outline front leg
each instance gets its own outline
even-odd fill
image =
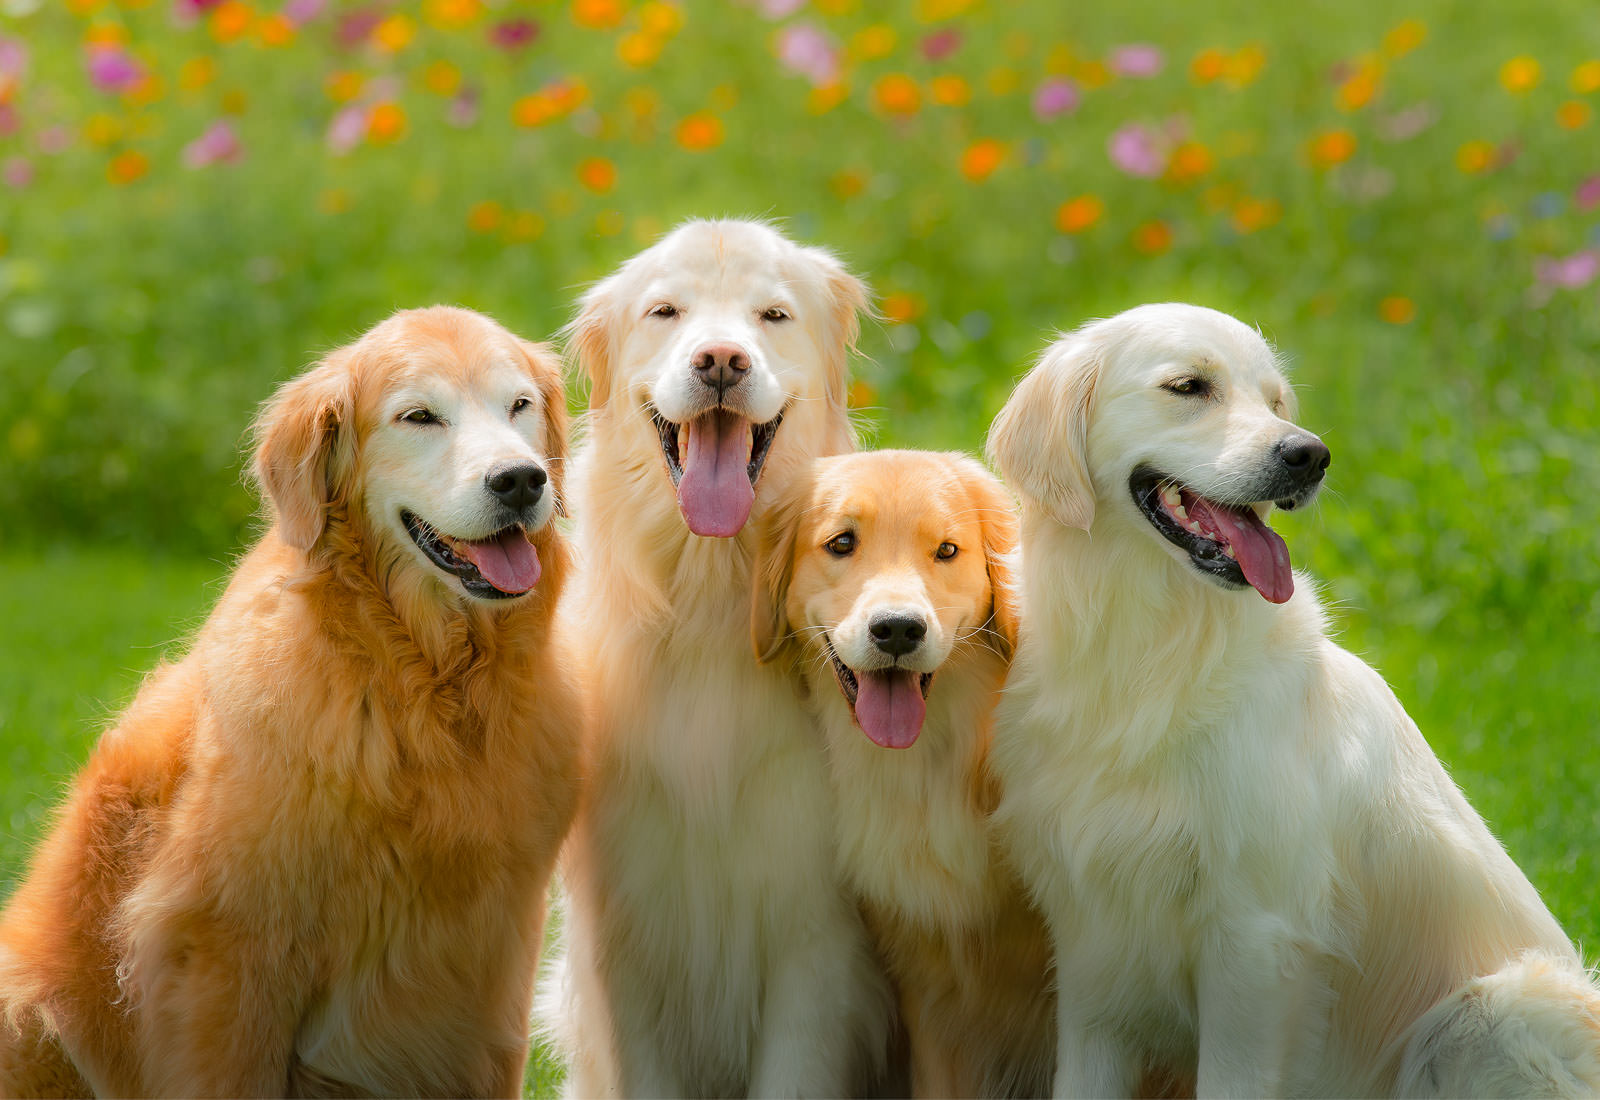
[[[1263,914],[1231,923],[1226,933],[1214,934],[1201,950],[1196,977],[1199,1053],[1197,1094],[1200,1098],[1284,1096],[1287,1086],[1286,1073],[1292,1065],[1307,1064],[1316,1052],[1303,1047],[1308,1013],[1316,1011],[1315,975],[1303,948],[1298,945],[1288,924],[1275,916]]]
[[[1105,960],[1097,953],[1078,950],[1073,936],[1063,937],[1059,930],[1053,938],[1057,991],[1057,1044],[1053,1096],[1060,1098],[1131,1098],[1137,1078],[1138,1059],[1132,1047],[1105,1021],[1103,1004],[1083,992],[1100,988]],[[1077,914],[1066,922],[1068,930],[1077,928]]]

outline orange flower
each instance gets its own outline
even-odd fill
[[[1268,227],[1279,221],[1282,214],[1282,204],[1274,199],[1261,199],[1246,197],[1239,200],[1234,206],[1230,220],[1235,230],[1242,234],[1249,234]]]
[[[1586,60],[1578,65],[1574,70],[1570,80],[1571,89],[1578,94],[1589,94],[1600,90],[1600,60]]]
[[[434,93],[443,96],[453,95],[460,88],[462,81],[462,74],[455,65],[447,61],[441,60],[431,63],[425,70],[423,76],[425,86]]]
[[[255,25],[254,30],[257,42],[265,48],[282,48],[292,44],[296,36],[296,25],[281,13],[274,13],[261,18]]]
[[[904,324],[916,319],[922,313],[923,305],[918,297],[905,293],[895,293],[885,297],[882,302],[882,311],[887,321],[892,324]]]
[[[341,70],[329,74],[324,81],[324,90],[328,97],[335,102],[349,102],[360,96],[364,83],[364,78],[360,73],[348,70]]]
[[[561,114],[571,113],[588,100],[589,96],[587,85],[580,79],[554,81],[545,87],[544,92],[554,108]]]
[[[1228,58],[1224,52],[1215,48],[1208,48],[1197,53],[1190,63],[1190,76],[1194,83],[1207,84],[1222,78],[1228,67]]]
[[[148,173],[150,165],[148,157],[141,152],[130,150],[119,154],[109,162],[107,172],[108,178],[113,184],[126,185],[136,181]]]
[[[590,29],[600,30],[613,29],[622,23],[626,13],[622,0],[574,0],[572,7],[572,19],[577,25]]]
[[[841,171],[831,176],[829,180],[830,189],[836,197],[842,200],[847,200],[861,194],[865,189],[867,182],[866,177],[857,171]]]
[[[416,38],[417,28],[415,21],[407,15],[396,13],[385,18],[374,27],[370,35],[370,41],[380,50],[390,53],[397,53],[406,48]]]
[[[1166,169],[1166,176],[1172,182],[1182,184],[1191,183],[1207,175],[1214,168],[1214,158],[1206,146],[1196,141],[1185,141],[1176,146],[1171,153]]]
[[[1378,308],[1380,318],[1389,324],[1402,325],[1410,323],[1416,317],[1416,307],[1413,301],[1403,296],[1387,296],[1380,301]]]
[[[849,94],[849,87],[839,80],[813,88],[809,93],[807,99],[807,111],[813,115],[820,115],[828,113],[846,100]]]
[[[404,136],[407,126],[407,117],[405,111],[399,104],[392,102],[383,102],[374,105],[368,113],[367,126],[367,135],[369,140],[377,144],[385,144],[397,141]]]
[[[1375,66],[1362,66],[1338,86],[1335,93],[1335,104],[1343,111],[1352,112],[1366,106],[1376,95],[1380,86],[1380,74]]]
[[[930,99],[939,106],[961,107],[970,102],[973,93],[967,80],[958,75],[947,74],[934,77],[929,86]]]
[[[1505,90],[1513,94],[1524,94],[1538,85],[1542,76],[1542,70],[1538,61],[1529,55],[1520,55],[1505,62],[1499,72],[1499,81]]]
[[[1592,110],[1588,104],[1579,100],[1568,100],[1560,105],[1556,113],[1557,121],[1563,128],[1571,130],[1578,129],[1588,124],[1592,116]]]
[[[721,119],[709,112],[698,112],[684,118],[678,125],[675,131],[675,137],[679,145],[690,151],[702,151],[712,149],[722,144],[724,137],[724,128]]]
[[[254,12],[250,5],[240,0],[226,0],[212,10],[209,26],[210,33],[214,40],[220,43],[232,42],[242,37],[246,33],[254,19]]]
[[[463,29],[473,24],[483,13],[483,0],[426,0],[424,7],[424,17],[430,25],[440,29],[451,30]]]
[[[1427,39],[1427,25],[1419,19],[1411,18],[1403,21],[1386,33],[1382,41],[1382,50],[1388,56],[1398,58],[1414,50]]]
[[[973,182],[982,182],[991,176],[1003,163],[1007,154],[1007,147],[1002,141],[986,138],[977,141],[968,146],[961,157],[960,170],[963,176]]]
[[[612,161],[602,157],[589,157],[580,163],[577,170],[577,176],[580,183],[586,188],[597,193],[607,193],[615,187],[617,180],[617,170]]]
[[[1164,221],[1154,220],[1141,224],[1132,235],[1133,248],[1146,255],[1156,255],[1167,251],[1173,243],[1173,231]]]
[[[477,233],[490,233],[499,226],[504,216],[504,210],[501,204],[492,200],[485,200],[474,204],[468,212],[467,223],[470,230]]]
[[[641,68],[656,62],[662,52],[663,40],[645,32],[636,32],[623,36],[619,41],[617,47],[618,56],[628,67]]]
[[[641,29],[647,34],[660,38],[666,38],[676,34],[684,26],[685,18],[683,10],[678,4],[666,2],[662,0],[650,0],[641,6],[638,13]]]
[[[1088,89],[1097,89],[1105,86],[1113,80],[1114,74],[1107,64],[1099,60],[1089,60],[1075,67],[1073,74],[1078,83]]]
[[[1495,147],[1491,142],[1481,139],[1466,142],[1458,148],[1455,159],[1458,169],[1465,174],[1473,175],[1485,172],[1494,166],[1496,155]]]
[[[125,25],[119,22],[97,21],[88,27],[84,35],[84,44],[90,47],[123,46],[129,42],[129,34]]]
[[[853,409],[868,408],[874,406],[877,400],[877,394],[874,388],[863,379],[858,378],[851,383],[848,392],[848,406]]]
[[[1308,144],[1307,149],[1313,166],[1319,169],[1327,169],[1349,160],[1355,153],[1358,144],[1353,133],[1344,129],[1323,131]]]
[[[907,116],[915,113],[920,109],[921,93],[916,81],[902,73],[892,73],[878,78],[873,87],[873,99],[879,109],[887,114]]]
[[[1104,203],[1097,195],[1085,194],[1066,200],[1058,208],[1055,215],[1055,226],[1063,233],[1081,233],[1097,223],[1104,215]]]

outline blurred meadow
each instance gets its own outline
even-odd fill
[[[1297,564],[1318,576],[1346,644],[1383,670],[1442,758],[1592,960],[1600,949],[1600,538],[1600,123],[1600,7],[1578,0],[1507,6],[1449,0],[1075,4],[962,0],[371,0],[0,0],[0,622],[0,897],[9,892],[64,783],[145,670],[201,620],[232,560],[256,530],[254,498],[239,475],[246,426],[276,384],[397,308],[449,301],[485,310],[529,337],[558,330],[580,289],[686,216],[753,214],[836,251],[875,288],[879,318],[866,327],[852,400],[876,444],[980,449],[989,420],[1052,332],[1147,300],[1195,300],[1257,323],[1289,361],[1305,423],[1333,448],[1330,488],[1313,514],[1278,518]]]

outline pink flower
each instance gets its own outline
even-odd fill
[[[1109,65],[1112,71],[1123,77],[1134,78],[1149,78],[1158,75],[1164,67],[1164,54],[1158,47],[1149,44],[1137,43],[1120,47],[1113,51],[1109,59]]]
[[[1032,99],[1032,109],[1036,117],[1041,121],[1047,121],[1060,115],[1076,111],[1081,101],[1081,94],[1076,84],[1066,78],[1051,78],[1041,83],[1036,90]]]
[[[759,6],[765,16],[770,20],[776,21],[788,17],[805,5],[806,0],[760,0]]]
[[[1589,177],[1581,182],[1575,192],[1574,197],[1575,204],[1580,211],[1588,211],[1600,204],[1600,174]]]
[[[8,102],[0,102],[0,137],[9,137],[15,134],[20,128],[20,116],[15,106]]]
[[[97,46],[90,51],[87,61],[88,72],[91,80],[100,90],[112,93],[119,93],[127,90],[140,82],[144,77],[144,69],[134,58],[117,46]]]
[[[291,22],[297,26],[303,25],[317,18],[323,11],[325,7],[325,0],[287,0],[282,9],[282,14]]]
[[[32,163],[24,157],[14,156],[7,159],[0,168],[0,178],[11,188],[20,190],[30,185],[34,177],[34,169]]]
[[[960,31],[954,28],[946,28],[923,37],[920,47],[925,58],[930,61],[939,61],[955,53],[960,47],[963,41],[963,37]]]
[[[806,77],[816,86],[830,84],[836,79],[839,69],[839,52],[833,41],[827,34],[811,24],[802,22],[785,27],[778,35],[777,50],[779,61],[787,68]]]
[[[532,44],[540,35],[540,24],[525,18],[500,21],[491,26],[488,33],[490,43],[496,47],[509,52],[521,50]]]
[[[346,49],[352,49],[364,43],[371,33],[383,21],[384,13],[382,9],[374,7],[362,7],[342,15],[337,23],[335,35],[339,45]]]
[[[243,148],[235,133],[226,121],[218,121],[211,126],[199,137],[185,146],[182,156],[185,164],[192,168],[199,168],[216,163],[237,161],[243,154]]]
[[[7,78],[19,82],[25,74],[28,66],[29,56],[27,46],[22,40],[0,36],[0,78]]]
[[[359,145],[365,136],[368,124],[368,112],[366,107],[361,105],[352,105],[341,110],[332,119],[325,137],[325,141],[330,151],[337,155],[346,154]]]
[[[1537,260],[1535,264],[1535,273],[1537,281],[1545,286],[1574,289],[1586,286],[1600,274],[1600,250],[1588,249],[1563,258],[1548,257]]]
[[[1160,135],[1149,127],[1136,122],[1122,127],[1110,136],[1107,147],[1108,156],[1116,167],[1128,175],[1143,178],[1154,178],[1161,174],[1165,162]]]
[[[58,154],[71,147],[73,139],[72,131],[64,125],[55,125],[39,130],[35,139],[39,151],[46,154]]]
[[[446,114],[447,120],[452,126],[465,129],[475,124],[479,115],[479,93],[469,86],[453,97],[448,105]]]

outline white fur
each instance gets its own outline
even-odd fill
[[[807,459],[853,448],[843,396],[846,361],[865,291],[832,257],[748,222],[692,222],[635,258],[585,296],[573,337],[592,383],[590,433],[575,470],[585,580],[567,626],[593,655],[589,678],[598,716],[592,739],[592,787],[565,864],[569,899],[564,1011],[572,1096],[847,1095],[882,1069],[891,1014],[890,996],[853,903],[835,871],[831,800],[820,739],[783,674],[757,666],[749,639],[753,522],[732,539],[700,538],[686,530],[648,408],[672,419],[689,414],[690,356],[707,340],[736,340],[752,360],[749,389],[734,396],[753,420],[789,406],[758,487],[753,520]],[[775,304],[790,316],[778,324],[758,319]],[[651,315],[668,299],[680,312],[674,319]]]
[[[1460,794],[1379,675],[1328,639],[1323,614],[1305,577],[1286,605],[1209,582],[1149,524],[1130,498],[1128,476],[1142,462],[1210,488],[1250,477],[1260,446],[1289,406],[1270,350],[1254,331],[1225,315],[1187,305],[1144,306],[1061,339],[1019,387],[991,431],[991,456],[1024,497],[1022,642],[998,714],[993,760],[1005,792],[997,815],[1008,852],[1051,922],[1060,988],[1057,1095],[1127,1096],[1144,1062],[1197,1066],[1199,1096],[1450,1094],[1456,1088],[1571,1096],[1600,1093],[1592,1018],[1598,1001],[1572,947],[1529,883]],[[1198,406],[1159,388],[1172,372],[1207,370],[1220,386],[1214,406]],[[1473,982],[1499,985],[1494,1027],[1476,1027],[1450,1005],[1480,998],[1458,992]],[[1510,979],[1531,961],[1561,978],[1538,985]]]

